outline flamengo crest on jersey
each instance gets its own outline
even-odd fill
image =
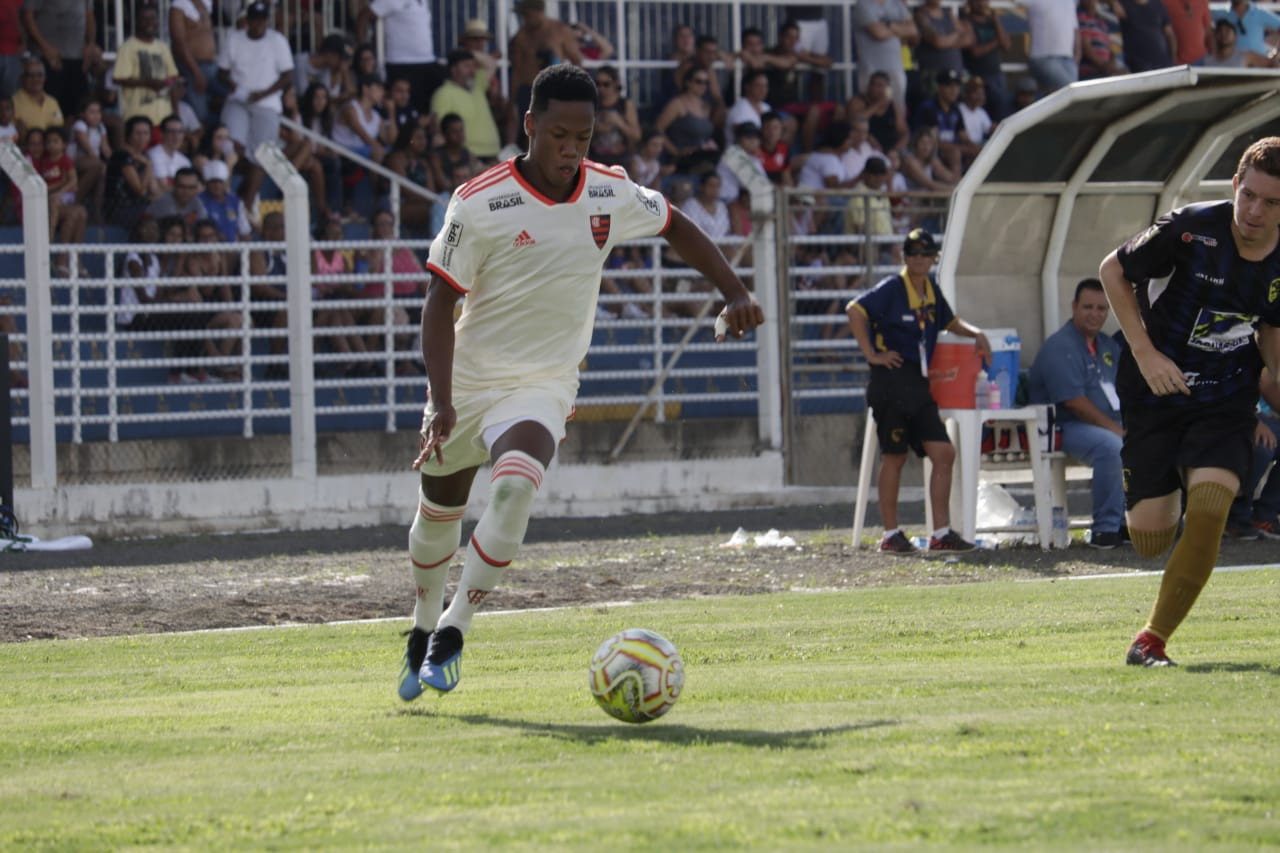
[[[479,388],[509,386],[539,379],[573,377],[589,346],[603,266],[613,248],[624,241],[663,234],[670,221],[670,207],[661,194],[634,184],[622,169],[583,160],[576,188],[566,202],[552,202],[524,180],[511,160],[498,164],[457,189],[449,203],[443,228],[431,247],[427,269],[466,296],[456,330],[453,379],[456,386]]]

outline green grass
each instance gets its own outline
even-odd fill
[[[629,849],[906,847],[926,843],[957,847],[1190,850],[1280,845],[1280,682],[1274,614],[1280,571],[1217,575],[1169,650],[1184,666],[1163,672],[1124,667],[1121,656],[1149,607],[1158,579],[996,583],[683,601],[634,607],[482,616],[470,635],[462,684],[453,694],[404,705],[394,695],[402,625],[371,624],[0,646],[0,845],[8,849],[276,847]],[[594,705],[585,688],[585,664],[601,639],[629,625],[658,629],[680,646],[687,665],[686,693],[668,717],[643,727],[615,723]]]

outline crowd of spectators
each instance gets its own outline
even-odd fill
[[[856,91],[843,92],[830,55],[831,31],[823,6],[792,6],[776,32],[700,33],[683,24],[674,28],[666,69],[619,74],[608,34],[548,15],[544,0],[517,0],[518,25],[505,49],[510,85],[502,88],[499,72],[504,55],[485,20],[474,19],[444,40],[453,45],[439,57],[430,6],[413,0],[359,0],[347,30],[331,30],[311,3],[286,0],[225,4],[210,0],[172,0],[165,21],[154,4],[127,5],[126,38],[111,58],[103,55],[100,0],[0,0],[0,139],[15,139],[50,186],[50,233],[62,244],[82,241],[87,225],[107,223],[168,242],[260,240],[265,236],[271,191],[254,153],[263,142],[277,143],[310,184],[317,238],[340,237],[353,221],[393,237],[396,223],[383,216],[387,184],[364,166],[369,161],[440,197],[523,144],[522,120],[534,75],[550,63],[571,62],[591,67],[601,94],[592,158],[625,167],[639,182],[662,190],[717,238],[743,237],[752,226],[740,180],[720,162],[729,145],[746,149],[773,183],[804,188],[791,215],[792,232],[884,238],[875,249],[807,245],[794,260],[815,267],[840,267],[852,257],[892,264],[893,233],[938,222],[935,208],[905,202],[911,191],[947,192],[959,180],[999,121],[1036,97],[1073,81],[1186,63],[1235,67],[1274,67],[1280,18],[1247,0],[1235,0],[1215,23],[1206,0],[1082,0],[1075,9],[1060,0],[1018,0],[1029,31],[1018,46],[989,0],[967,0],[959,7],[936,0],[858,0],[851,17],[857,61]],[[434,235],[444,214],[439,201],[402,191],[401,234]],[[189,288],[170,298],[152,285],[136,289],[135,322],[146,322],[146,300],[225,296]],[[355,256],[316,252],[314,270],[336,276],[356,268]],[[627,91],[646,74],[661,74],[654,96],[641,103]],[[236,266],[238,254],[230,253],[195,262],[206,275]],[[22,212],[11,187],[0,193],[0,217],[15,222]],[[347,334],[330,336],[336,351],[361,352],[367,341]],[[215,329],[219,311],[191,311],[181,322]],[[1027,73],[1011,81],[1001,63],[1012,55],[1025,56]],[[170,261],[140,254],[127,265],[143,274]],[[324,322],[346,329],[350,311],[321,311]],[[613,268],[645,264],[636,253],[618,253]],[[384,55],[371,46],[374,22],[384,24]],[[68,256],[53,252],[54,274],[70,275]],[[346,286],[323,289],[318,298],[363,293]],[[851,203],[827,201],[833,189],[856,191]],[[230,352],[213,343],[200,351],[225,357]],[[254,255],[262,266],[279,265],[280,259]]]

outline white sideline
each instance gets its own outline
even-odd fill
[[[376,624],[406,621],[411,617],[407,616],[344,620],[315,623],[284,622],[268,625],[253,625],[170,632],[160,632],[168,635],[175,636],[262,630],[278,628],[287,628]],[[482,612],[477,613],[476,617],[495,617],[529,613],[553,612],[571,609],[605,607],[605,608],[634,606],[640,603],[635,601],[615,601],[613,602],[589,603],[549,607]],[[1023,579],[1016,582],[1022,583],[1043,583],[1047,582],[1095,580],[1158,576],[1162,571],[1132,571],[1085,575],[1075,575],[1064,577]],[[1244,564],[1216,567],[1213,573],[1273,570],[1280,570],[1280,564]]]

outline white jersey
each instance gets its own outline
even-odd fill
[[[457,189],[450,201],[442,228],[431,247],[426,268],[467,297],[456,325],[453,385],[469,389],[517,386],[545,379],[576,379],[577,368],[589,348],[604,263],[615,245],[629,240],[662,234],[670,224],[671,210],[664,195],[631,182],[624,169],[583,160],[577,187],[567,201],[558,203],[545,197],[522,178],[511,159],[496,165]]]

